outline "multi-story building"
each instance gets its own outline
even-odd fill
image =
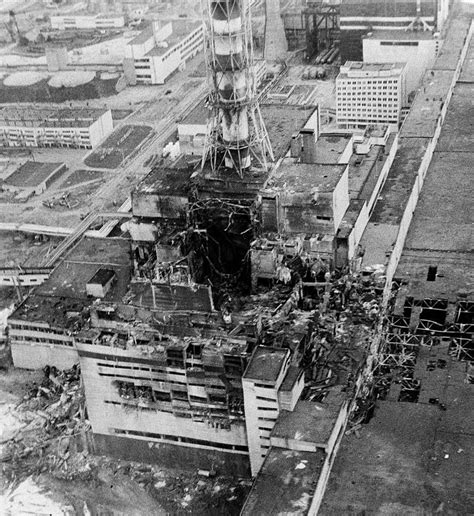
[[[95,15],[56,15],[50,17],[51,28],[55,30],[106,30],[122,28],[125,24],[125,20],[123,15],[115,15],[97,14]]]
[[[202,22],[177,20],[161,26],[158,22],[154,22],[140,34],[129,42],[126,48],[126,58],[124,64],[125,71],[130,83],[147,84],[164,84],[167,78],[178,69],[182,69],[187,61],[203,50],[203,29]]]
[[[363,48],[363,61],[367,63],[381,63],[406,62],[406,85],[407,93],[415,91],[419,84],[425,71],[433,66],[442,44],[439,34],[428,31],[385,30],[370,31],[362,40]]]
[[[407,0],[403,1],[385,0],[344,0],[340,7],[340,17],[341,39],[340,47],[342,64],[347,60],[357,61],[362,60],[362,38],[369,32],[381,30],[392,30],[396,31],[413,29],[431,32],[441,30],[447,17],[449,9],[449,0]]]
[[[95,147],[107,136],[113,131],[112,111],[103,109],[57,109],[15,108],[4,107],[0,112],[0,145],[8,147],[66,147],[90,149]]]
[[[389,124],[395,131],[399,126],[402,108],[406,103],[406,81],[405,74],[406,68],[404,63],[367,63],[350,61],[341,67],[340,72],[336,80],[336,113],[337,123],[349,127],[364,127],[376,124]]]
[[[259,471],[270,448],[270,436],[282,410],[293,411],[304,387],[304,379],[303,370],[290,365],[291,354],[289,349],[260,346],[255,349],[242,380],[245,404],[245,416],[248,439],[248,445],[252,475],[255,476]]]

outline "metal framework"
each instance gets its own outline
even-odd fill
[[[210,89],[209,100],[211,107],[211,116],[208,123],[207,138],[202,163],[202,168],[208,160],[213,173],[225,168],[235,170],[240,177],[252,166],[266,170],[268,166],[268,160],[273,161],[274,157],[270,142],[260,110],[256,90],[250,9],[248,0],[201,0],[204,4],[206,32],[205,41],[208,82]]]
[[[325,47],[329,47],[334,41],[339,31],[339,26],[340,6],[327,4],[321,1],[312,1],[308,0],[305,7],[302,12],[303,22],[304,28],[305,26],[307,55],[311,57],[320,51],[321,43],[324,42]]]

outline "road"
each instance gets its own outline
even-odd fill
[[[163,146],[167,143],[177,127],[176,121],[191,111],[200,101],[204,96],[207,90],[206,84],[202,84],[189,92],[178,103],[172,112],[156,123],[155,133],[142,145],[139,153],[128,160],[114,171],[113,177],[93,194],[88,205],[88,210],[111,210],[113,206],[123,201],[138,183],[151,169],[142,165],[154,155],[161,154]],[[151,105],[141,109],[140,117],[146,115],[146,110],[154,111],[154,107]],[[132,124],[134,119],[127,119],[126,124]]]

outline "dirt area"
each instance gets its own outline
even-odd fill
[[[162,468],[158,465],[139,464],[91,455],[90,450],[93,446],[93,438],[89,431],[77,369],[62,372],[52,369],[34,372],[13,369],[0,371],[0,401],[1,427],[0,456],[2,465],[0,506],[5,507],[7,514],[92,514],[163,515],[168,514],[237,515],[250,486],[250,479],[237,479],[218,475],[209,478],[194,471]]]
[[[75,171],[66,178],[59,186],[59,188],[63,188],[80,185],[81,183],[85,183],[93,181],[97,181],[104,178],[104,173],[100,171],[94,170],[80,169]]]
[[[305,92],[313,89],[313,95],[310,97],[317,102],[321,108],[328,108],[333,109],[335,106],[335,81],[338,71],[338,67],[334,66],[323,66],[328,76],[322,80],[318,79],[304,80],[302,75],[309,65],[297,64],[291,64],[288,69],[287,74],[277,84],[274,89],[278,89],[287,85],[296,85],[296,89],[303,88]],[[297,96],[298,91],[294,91],[293,95]]]
[[[137,151],[141,145],[152,133],[152,128],[145,126],[140,126],[124,125],[111,134],[102,144],[84,159],[84,163],[90,167],[94,167],[112,169],[118,168],[120,164]]]

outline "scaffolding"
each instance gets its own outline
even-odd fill
[[[211,114],[208,124],[207,137],[202,162],[202,169],[209,162],[212,172],[217,173],[224,169],[234,169],[241,178],[251,166],[263,170],[268,170],[268,160],[273,161],[274,157],[270,142],[260,110],[256,90],[250,9],[248,0],[223,0],[219,1],[203,0],[206,24],[205,40],[208,81],[210,91],[208,99],[211,109]]]

